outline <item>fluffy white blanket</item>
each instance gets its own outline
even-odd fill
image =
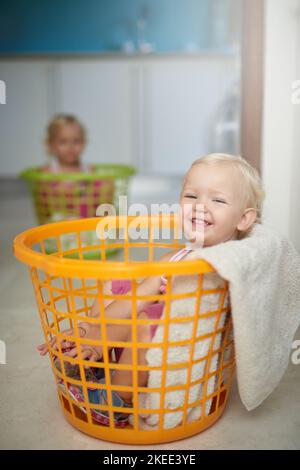
[[[224,279],[229,281],[230,301],[233,320],[237,375],[240,397],[247,410],[251,410],[258,406],[277,386],[287,367],[293,338],[300,323],[300,257],[289,241],[261,225],[256,225],[248,237],[242,240],[231,241],[214,246],[195,250],[188,254],[186,259],[204,259],[214,266],[218,274],[205,274],[203,287],[207,289],[221,287]],[[195,298],[173,300],[170,306],[170,317],[188,316],[195,311]],[[169,326],[169,341],[174,341],[192,338],[193,321]],[[198,276],[176,276],[173,281],[172,289],[173,293],[195,291]],[[167,359],[168,364],[175,364],[189,359],[189,347],[185,346],[169,347]],[[187,384],[187,368],[167,371],[165,386]],[[148,409],[160,408],[161,393],[153,392],[139,395],[139,406]],[[183,405],[185,398],[185,391],[166,392],[164,407],[171,410]],[[215,309],[219,302],[218,294],[205,295],[200,306],[200,313]],[[158,348],[150,348],[147,353],[147,360],[150,366],[162,365],[162,350]],[[209,350],[211,338],[196,342],[193,359],[204,357]],[[173,428],[182,421],[182,411],[165,414],[164,428]],[[199,320],[197,327],[197,335],[211,332],[214,327],[215,317]],[[159,414],[144,414],[141,419],[144,428],[157,428],[159,423]],[[153,370],[149,374],[148,387],[162,387],[162,372]],[[205,360],[194,365],[192,369],[192,381],[203,377],[205,366]],[[189,404],[203,396],[202,385],[190,387]],[[201,415],[201,407],[197,406],[189,412],[188,421],[196,419]],[[163,324],[157,328],[153,342],[163,341]],[[219,358],[215,355],[210,365],[210,372],[216,370]],[[208,383],[207,395],[214,390],[215,380],[213,376]],[[220,345],[221,333],[216,338],[215,349]],[[206,402],[205,413],[209,412],[211,402]],[[224,323],[226,313],[223,313],[220,327]]]

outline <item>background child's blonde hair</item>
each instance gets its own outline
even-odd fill
[[[47,127],[47,131],[46,140],[47,143],[51,143],[54,140],[55,136],[60,128],[65,125],[71,124],[75,124],[80,128],[82,135],[83,141],[87,140],[86,139],[86,131],[83,125],[74,115],[66,114],[56,114],[49,123]]]
[[[255,208],[257,212],[257,216],[256,223],[261,223],[262,219],[262,208],[265,195],[263,188],[261,179],[257,170],[253,167],[242,157],[228,154],[218,153],[210,154],[198,159],[193,162],[190,169],[199,164],[232,164],[243,180],[243,186],[245,189],[245,208]]]

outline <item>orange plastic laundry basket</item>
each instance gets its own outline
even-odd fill
[[[14,253],[19,260],[29,265],[30,272],[45,338],[50,350],[51,363],[62,409],[66,417],[75,427],[91,436],[114,442],[133,444],[153,444],[173,441],[191,436],[209,427],[221,416],[226,404],[235,367],[233,338],[227,282],[223,281],[217,288],[207,289],[204,281],[208,275],[216,275],[212,266],[202,260],[185,260],[178,262],[155,261],[167,250],[178,249],[183,246],[174,235],[178,229],[178,219],[172,216],[140,217],[124,217],[120,216],[67,221],[36,227],[21,233],[14,241]],[[136,288],[142,278],[165,275],[168,281],[166,294],[149,296],[148,300],[165,302],[164,313],[158,320],[137,319],[137,303],[142,297],[137,295]],[[105,317],[105,301],[125,299],[131,303],[132,316],[128,319],[111,318]],[[147,323],[157,324],[162,330],[162,342],[138,343],[138,326]],[[60,346],[58,352],[49,346],[53,336],[75,342],[79,353],[77,358],[66,361]],[[111,342],[107,334],[108,324],[123,324],[131,328],[131,342]],[[81,359],[80,344],[96,344],[103,347],[103,357],[101,362],[89,362]],[[160,352],[161,362],[158,366],[138,364],[138,348],[147,348],[147,355],[152,347]],[[106,244],[104,224],[114,224],[118,238],[109,241],[110,247],[121,248],[114,259],[106,260]],[[80,339],[78,323],[82,321],[99,324],[99,340]],[[133,392],[132,407],[123,409],[113,406],[111,390]],[[126,294],[112,295],[107,288],[107,280],[126,279],[131,280],[131,291]],[[113,386],[111,382],[112,370],[125,369],[132,371],[132,386]],[[172,304],[192,298],[196,308],[181,317],[172,317]],[[102,225],[97,246],[82,246],[81,235],[86,230],[95,230],[100,220]],[[89,402],[88,390],[106,388],[108,393],[108,405],[95,405]],[[112,351],[114,347],[130,347],[132,351],[132,364],[118,364]],[[139,371],[147,371],[149,377],[156,373],[160,386],[138,387],[138,375]],[[175,292],[175,283],[186,278],[196,280],[197,288],[192,291]],[[190,337],[174,341],[171,331],[175,324],[183,329],[189,325]],[[129,424],[123,427],[116,426],[113,413],[125,411],[129,417]],[[77,245],[67,250],[62,249],[61,237],[72,233],[77,241]],[[87,371],[99,371],[100,367],[105,374],[105,384],[100,384],[91,379]],[[147,240],[133,240],[130,230],[137,227],[147,231]],[[155,408],[141,408],[141,395],[146,398],[159,397]],[[66,362],[77,365],[80,371],[80,378],[75,378],[66,373]],[[108,422],[104,425],[95,420],[93,413],[95,409],[108,413]],[[69,390],[70,385],[81,387],[85,399],[79,402]],[[202,300],[217,299],[217,307],[201,312]],[[168,359],[172,347],[182,353],[182,360],[175,363]],[[162,240],[157,233],[170,224],[171,241]],[[100,317],[89,317],[91,307],[96,298],[99,303]],[[56,241],[56,251],[47,255],[45,244],[49,238]],[[86,260],[84,253],[98,250],[102,260]],[[170,396],[183,399],[181,405],[174,409],[168,405]],[[184,382],[170,382],[171,373],[184,373]],[[176,412],[177,426],[169,426],[169,418]],[[149,417],[157,417],[155,426],[145,425]],[[197,357],[199,347],[205,346],[206,355]],[[70,327],[74,329],[73,335],[67,336],[62,332]],[[207,333],[207,322],[212,322],[213,328]],[[202,371],[201,375],[194,374],[195,370]],[[58,359],[61,367],[57,367]]]

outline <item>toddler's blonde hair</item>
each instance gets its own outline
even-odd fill
[[[243,185],[245,193],[245,208],[255,208],[257,212],[257,218],[255,223],[262,223],[262,208],[265,195],[261,179],[257,170],[248,163],[245,159],[238,155],[237,156],[228,154],[218,153],[213,153],[199,158],[193,162],[188,173],[195,165],[202,164],[229,164],[233,166],[239,174],[243,181]]]
[[[47,128],[46,143],[48,144],[50,143],[54,140],[55,136],[60,128],[65,125],[71,124],[75,124],[79,127],[82,134],[83,140],[85,143],[86,139],[86,131],[83,125],[76,117],[76,116],[69,114],[56,114],[51,120],[48,124]]]

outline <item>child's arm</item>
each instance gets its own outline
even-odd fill
[[[120,299],[113,301],[105,307],[105,318],[120,318],[122,319],[131,318],[132,306],[131,300]],[[160,276],[154,276],[147,278],[138,285],[136,289],[136,294],[139,296],[155,295],[159,294],[159,289],[161,284],[161,280]],[[124,341],[125,332],[128,332],[128,325],[119,325],[111,324],[107,323],[107,336],[110,341]],[[77,324],[84,330],[84,336],[94,339],[98,339],[101,335],[99,335],[99,325],[93,325],[85,322]],[[140,313],[145,307],[153,302],[153,300],[137,300],[137,313]],[[77,356],[76,347],[63,340],[61,343],[61,347],[70,346],[72,350],[65,354],[73,357]],[[91,309],[90,316],[99,316],[99,307],[97,299]],[[44,355],[49,351],[46,343],[38,346],[39,354]],[[161,257],[160,261],[168,261],[174,253],[173,251]],[[102,349],[100,346],[99,348],[88,346],[89,351],[98,351],[99,356],[100,358]],[[57,339],[53,338],[51,342],[51,346],[57,349]],[[111,288],[109,284],[107,283],[104,288],[105,293],[109,293]],[[65,334],[72,336],[75,332],[71,329],[65,331]],[[131,295],[129,291],[127,295]],[[82,347],[84,350],[84,345]]]
[[[131,300],[132,296],[131,290],[126,294],[129,296],[130,300],[125,299],[115,300],[108,305],[105,309],[105,318],[119,318],[123,319],[130,318],[132,310],[133,304]],[[160,276],[153,276],[146,279],[136,286],[136,296],[144,296],[155,295],[159,294],[160,280]],[[138,314],[148,305],[154,302],[153,300],[149,300],[137,299],[136,303],[137,309]],[[98,301],[96,306],[94,303],[94,316],[100,316]]]
[[[90,318],[91,317],[95,317],[99,316],[99,306],[98,299],[96,299],[93,304],[89,313]],[[103,286],[103,294],[111,294],[112,288],[112,282],[110,281],[106,281]],[[113,302],[113,299],[104,299],[103,301],[105,309],[107,306]]]
[[[115,318],[127,319],[131,317],[132,308],[132,304],[131,300],[122,299],[113,301],[105,307],[105,317],[116,319]],[[160,276],[155,276],[146,279],[138,285],[136,291],[137,295],[154,295],[159,293],[160,281]],[[130,329],[129,325],[117,325],[107,323],[107,336],[110,341],[122,341]],[[78,327],[82,327],[85,336],[91,339],[97,339],[101,337],[99,325],[94,325],[87,322],[78,323]],[[64,355],[75,357],[77,354],[75,343],[73,344],[66,340],[61,340],[61,348],[71,348],[71,350]],[[147,305],[153,303],[153,300],[137,300],[137,313],[141,312]],[[97,301],[95,301],[90,312],[90,316],[96,317],[99,316],[99,305]],[[45,355],[48,351],[48,345],[45,343],[37,347],[41,355]],[[50,344],[54,349],[58,349],[57,342],[57,338],[53,338]],[[88,346],[89,351],[98,351],[100,357],[102,348],[95,348]],[[73,328],[63,332],[66,334],[72,336],[74,332]],[[84,344],[82,350],[87,348]],[[127,295],[131,295],[129,291]]]
[[[119,318],[123,319],[130,318],[133,304],[132,304],[131,300],[119,299],[121,300],[114,300],[108,305],[104,303],[105,309],[105,317],[112,318]],[[153,276],[147,278],[137,285],[136,292],[136,296],[143,296],[158,295],[161,283],[161,279],[160,276]],[[136,304],[137,306],[137,313],[142,312],[145,307],[153,303],[153,300],[137,300]],[[92,306],[90,316],[96,317],[100,315],[100,312],[98,300],[96,300]],[[168,261],[174,253],[173,251],[168,253],[161,258],[160,257],[160,261]],[[131,290],[127,294],[129,297],[131,299]]]

